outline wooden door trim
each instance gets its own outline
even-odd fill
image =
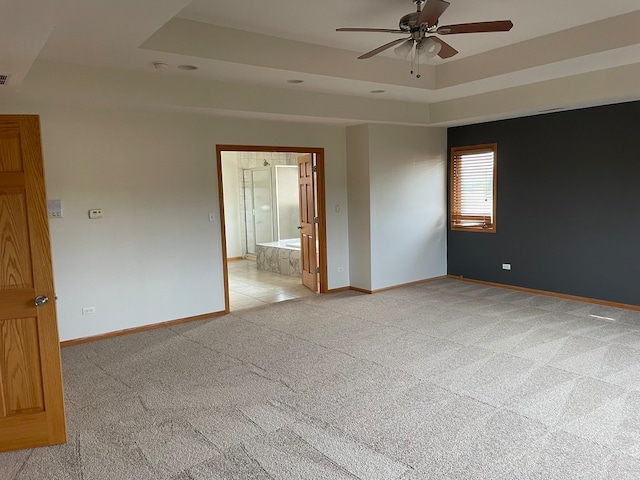
[[[219,213],[221,232],[221,242],[225,297],[225,312],[229,314],[229,288],[226,245],[226,235],[222,171],[222,152],[274,152],[287,153],[316,154],[317,173],[316,171],[318,216],[320,221],[318,227],[319,247],[320,293],[328,293],[328,287],[326,224],[325,177],[324,148],[313,147],[272,146],[256,145],[218,144],[216,149],[218,187]]]

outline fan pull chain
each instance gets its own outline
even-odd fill
[[[412,52],[411,74],[414,74],[414,68],[413,64],[415,61],[416,65],[416,78],[421,78],[420,71],[420,65],[419,50],[417,47],[417,43],[414,43],[414,48]]]
[[[411,67],[410,74],[412,74],[413,76],[414,70],[413,66],[415,55],[416,50],[415,46],[415,42],[413,42],[412,46],[412,50],[410,53],[410,59]]]

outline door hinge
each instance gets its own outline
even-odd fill
[[[316,267],[315,269],[315,273],[320,273],[320,267]]]
[[[318,166],[314,165],[312,167],[312,172],[316,173],[317,171],[317,167]]]
[[[315,224],[319,224],[319,217],[314,217],[313,222]]]

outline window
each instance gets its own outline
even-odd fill
[[[481,145],[451,148],[451,171],[450,224],[452,230],[476,231],[491,233],[495,233],[496,229],[495,220],[495,196],[496,160],[497,144]]]

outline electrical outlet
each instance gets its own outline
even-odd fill
[[[82,313],[83,315],[94,314],[96,313],[96,308],[92,306],[88,307],[83,307],[82,309]]]
[[[503,263],[502,265],[502,269],[505,270],[511,270],[511,264],[509,263]]]

